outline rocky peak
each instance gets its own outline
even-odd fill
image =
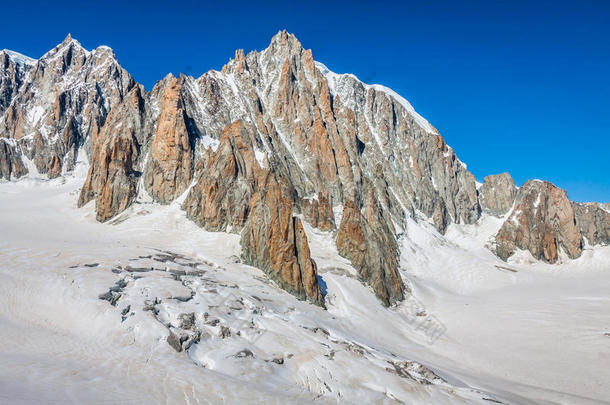
[[[432,127],[414,111],[408,102],[388,89],[366,85],[347,75],[345,80],[323,71],[315,64],[311,51],[305,50],[294,36],[280,31],[263,52],[238,53],[220,72],[208,72],[195,81],[184,83],[185,108],[199,135],[197,142],[210,138],[219,140],[221,128],[236,120],[242,120],[253,138],[251,144],[257,156],[264,155],[272,172],[288,181],[294,189],[293,204],[311,221],[325,230],[332,229],[332,210],[329,203],[342,204],[349,200],[358,202],[366,183],[377,213],[373,216],[361,214],[357,221],[367,234],[383,232],[376,242],[369,243],[367,250],[397,240],[392,226],[378,226],[381,221],[395,221],[403,226],[405,217],[415,215],[417,211],[434,220],[441,231],[451,222],[475,223],[480,213],[474,178]],[[395,302],[403,295],[395,259],[385,260],[381,270],[375,270],[377,257],[369,252],[357,267],[361,267],[363,280],[384,279],[393,280],[387,284],[371,282],[386,289],[391,285],[392,292],[379,292],[385,303]],[[192,198],[187,206],[191,216],[202,224],[211,222],[198,208],[198,201],[207,206],[206,193],[223,189],[209,178],[201,184],[207,192],[195,187],[202,199]],[[214,199],[209,211],[215,213],[223,204]],[[323,196],[320,204],[309,204],[311,196]],[[226,208],[224,212],[242,212]],[[222,221],[213,227],[228,225]],[[397,257],[390,244],[391,256]]]
[[[140,191],[146,190],[155,201],[168,205],[191,187],[182,205],[190,219],[209,230],[241,233],[244,258],[299,297],[322,303],[315,270],[301,218],[320,230],[334,233],[339,253],[350,260],[362,278],[386,306],[402,299],[407,292],[399,273],[396,229],[407,232],[407,218],[432,222],[442,234],[451,223],[477,223],[482,210],[501,217],[516,206],[498,234],[496,252],[505,259],[518,249],[527,249],[545,261],[556,261],[562,248],[571,258],[580,254],[582,233],[590,243],[604,243],[607,237],[605,209],[575,205],[549,184],[530,183],[518,191],[508,174],[489,176],[478,191],[474,177],[436,130],[404,98],[384,86],[366,84],[349,74],[336,74],[314,60],[311,50],[305,50],[295,36],[280,30],[263,52],[238,50],[221,71],[210,71],[199,77],[166,75],[148,94],[121,67],[111,49],[103,46],[89,52],[70,36],[31,67],[20,68],[5,55],[2,85],[6,112],[0,112],[0,173],[4,178],[22,175],[26,170],[20,156],[30,157],[39,171],[53,177],[70,170],[79,149],[91,154],[89,173],[79,199],[79,206],[95,199],[98,220],[106,221],[129,207]],[[343,205],[342,221],[336,233],[333,209]]]
[[[610,212],[604,208],[602,204],[594,203],[579,203],[573,202],[572,204],[574,211],[576,224],[589,245],[606,245],[610,244]]]
[[[54,176],[59,174],[58,170],[72,170],[79,148],[84,146],[86,151],[92,153],[92,139],[97,136],[106,119],[108,113],[135,84],[134,80],[117,62],[112,51],[104,48],[99,48],[92,52],[87,51],[74,39],[69,35],[63,42],[44,55],[37,63],[33,64],[0,119],[0,135],[18,140],[14,157],[19,159],[23,153],[33,161],[38,171]]]
[[[268,47],[264,52],[273,54],[277,56],[281,55],[285,57],[289,55],[297,54],[303,51],[303,47],[297,38],[293,34],[289,33],[285,30],[281,30],[273,36]]]
[[[60,49],[64,49],[73,48],[87,52],[80,42],[72,37],[71,33],[68,33],[64,40],[54,48],[55,50]]]
[[[503,216],[511,209],[517,193],[517,188],[512,178],[509,173],[502,173],[502,174],[486,176],[484,180],[484,183],[479,190],[479,198],[483,209],[495,216]]]
[[[566,192],[550,183],[537,180],[529,180],[518,191],[514,207],[512,212],[496,235],[496,251],[499,257],[505,260],[513,254],[517,248],[530,251],[535,258],[551,263],[556,262],[560,257],[560,251],[565,252],[569,258],[576,258],[581,254],[583,246],[582,236],[577,226],[573,207],[567,196]]]
[[[68,33],[67,35],[61,43],[61,45],[65,45],[70,44],[74,42],[79,44],[80,46],[80,43],[74,39],[73,38],[71,34],[72,33]]]
[[[182,93],[184,78],[178,79],[169,74],[165,79],[156,85],[153,93],[159,95],[159,105],[160,111],[157,121],[157,127],[150,150],[150,154],[145,172],[145,182],[147,190],[155,200],[163,204],[168,204],[185,191],[192,179],[194,162],[194,135],[186,115]]]
[[[40,59],[40,61],[48,65],[57,66],[59,65],[64,73],[71,67],[78,69],[84,62],[89,53],[82,45],[69,34],[61,43],[51,50],[43,55]]]
[[[0,117],[8,107],[22,85],[24,81],[26,72],[30,70],[35,62],[35,60],[9,50],[2,50],[0,53]]]
[[[99,135],[92,141],[94,146],[87,178],[79,196],[78,205],[82,206],[92,200],[96,201],[96,213],[97,220],[103,222],[119,214],[131,205],[137,194],[137,187],[140,175],[139,162],[141,155],[141,149],[146,137],[142,135],[151,132],[149,115],[143,87],[135,85],[120,104],[111,111]]]

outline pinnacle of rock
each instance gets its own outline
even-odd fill
[[[106,221],[126,210],[142,195],[164,205],[179,201],[188,218],[207,230],[240,233],[244,259],[267,273],[278,284],[300,298],[324,304],[306,232],[309,226],[331,235],[340,254],[348,260],[385,306],[402,300],[409,291],[401,276],[398,256],[397,231],[406,229],[408,218],[429,222],[442,234],[453,224],[476,224],[483,215],[508,216],[496,237],[495,253],[505,261],[518,249],[528,250],[538,259],[556,263],[564,251],[568,257],[579,257],[585,244],[609,244],[608,210],[600,205],[586,205],[570,202],[564,192],[549,183],[529,182],[518,190],[508,173],[486,177],[481,187],[438,132],[403,98],[384,86],[364,84],[352,75],[337,75],[315,61],[311,50],[305,50],[295,36],[280,30],[263,52],[237,50],[234,57],[220,72],[211,70],[198,78],[168,74],[148,93],[119,64],[110,48],[102,46],[88,53],[70,34],[36,63],[16,63],[9,57],[0,60],[0,178],[14,179],[28,174],[28,161],[43,175],[53,178],[72,171],[78,154],[86,154],[91,165],[78,201],[79,207],[95,200],[97,220]],[[335,212],[343,217],[336,224]]]

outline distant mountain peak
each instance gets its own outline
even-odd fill
[[[10,50],[6,49],[2,49],[0,53],[5,53],[12,60],[16,63],[24,65],[32,65],[36,63],[37,61],[36,59],[32,58],[17,52]]]
[[[78,41],[73,38],[69,32],[66,37],[64,39],[61,44],[68,44],[74,42],[78,43]]]

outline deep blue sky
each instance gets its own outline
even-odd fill
[[[305,1],[292,5],[286,0],[274,4],[253,1],[204,4],[187,1],[135,3],[125,0],[121,2],[94,2],[84,6],[79,2],[12,2],[2,5],[3,18],[0,27],[0,46],[38,57],[61,41],[69,32],[88,49],[103,44],[111,46],[126,69],[149,89],[168,72],[183,72],[197,76],[210,69],[220,69],[237,48],[262,50],[278,30],[285,29],[295,34],[305,47],[313,49],[314,57],[338,73],[351,72],[363,80],[389,86],[412,102],[415,108],[435,126],[479,180],[489,174],[509,171],[519,185],[529,178],[548,180],[567,190],[570,198],[580,201],[610,201],[610,1],[482,1],[404,2],[398,5],[390,2],[365,2]]]

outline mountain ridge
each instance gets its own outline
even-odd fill
[[[486,177],[481,187],[436,129],[415,111],[409,102],[385,86],[364,84],[353,74],[336,74],[314,60],[311,50],[305,50],[295,36],[281,30],[262,52],[238,50],[220,71],[211,70],[198,77],[168,74],[148,92],[123,69],[110,48],[102,46],[88,52],[71,35],[31,65],[12,62],[10,55],[4,58],[0,93],[7,106],[0,110],[0,176],[10,180],[27,174],[27,160],[51,179],[71,170],[79,152],[85,151],[92,165],[78,201],[79,207],[95,199],[98,220],[106,221],[128,208],[144,190],[157,203],[168,204],[188,190],[183,208],[194,222],[207,229],[241,233],[245,261],[264,269],[275,281],[301,298],[322,304],[315,263],[309,256],[309,247],[298,216],[328,231],[334,229],[333,207],[342,207],[343,214],[335,233],[340,254],[349,259],[380,300],[387,305],[402,300],[410,288],[399,276],[397,233],[408,232],[407,217],[430,222],[442,235],[451,223],[476,224],[483,213],[508,217],[495,239],[494,252],[505,261],[519,249],[530,251],[535,258],[553,263],[566,257],[577,258],[587,244],[610,244],[610,213],[599,204],[586,205],[568,201],[567,196],[549,183],[532,181],[517,189],[509,174]],[[274,190],[269,199],[264,192]]]

